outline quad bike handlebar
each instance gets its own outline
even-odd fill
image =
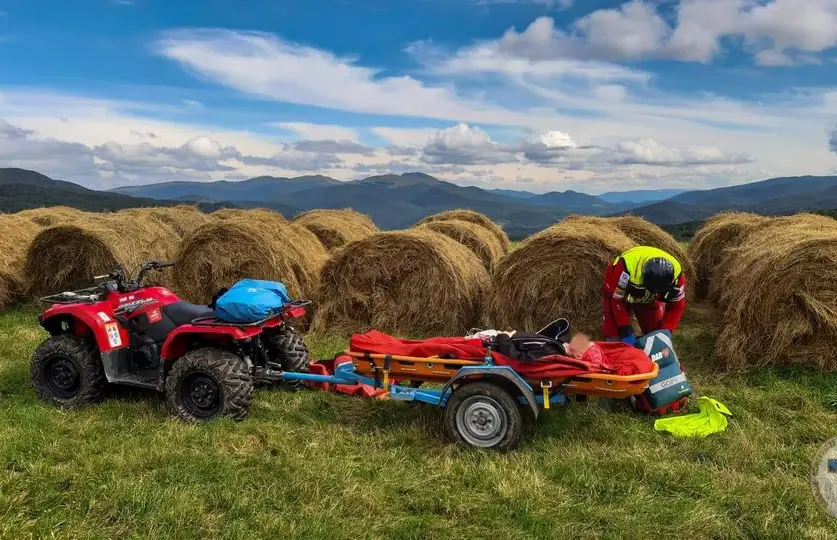
[[[143,279],[149,271],[157,271],[174,266],[174,262],[151,260],[140,264],[136,279],[131,279],[120,266],[107,274],[93,277],[95,281],[106,280],[93,287],[75,291],[67,291],[43,297],[40,301],[60,303],[96,302],[114,292],[134,292],[143,286]]]

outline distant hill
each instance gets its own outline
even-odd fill
[[[647,204],[671,198],[684,192],[686,190],[678,189],[662,189],[660,190],[641,190],[618,192],[608,192],[598,195],[599,198],[608,203],[626,204]]]
[[[608,213],[617,212],[623,209],[630,208],[631,205],[607,203],[597,196],[590,195],[570,190],[562,192],[551,192],[528,199],[527,202],[541,206],[546,206],[563,208],[571,212],[582,213],[604,214]]]
[[[120,194],[158,199],[182,200],[183,199],[209,201],[259,201],[280,202],[291,194],[308,189],[338,184],[339,181],[323,176],[304,176],[296,178],[281,178],[265,176],[239,181],[191,182],[171,182],[118,188],[112,191]]]
[[[659,225],[665,225],[704,220],[718,212],[710,207],[695,206],[677,202],[673,200],[668,200],[655,203],[642,207],[629,210],[631,214],[642,217]]]
[[[658,224],[663,225],[700,221],[720,212],[733,210],[754,212],[770,215],[788,214],[800,211],[816,211],[837,208],[837,176],[803,176],[776,178],[742,185],[706,190],[685,192],[663,201],[633,209],[632,212]]]
[[[6,168],[0,170],[0,212],[15,212],[26,209],[50,206],[68,206],[87,211],[115,211],[128,208],[155,206],[168,206],[185,203],[182,201],[159,200],[133,197],[117,193],[92,190],[71,182],[55,180],[36,172],[22,169]],[[221,207],[233,206],[228,203],[203,203],[199,205],[204,211],[212,211]]]
[[[504,189],[490,189],[486,191],[513,198],[520,199],[529,199],[533,198],[537,196],[537,194],[526,191],[520,191]]]

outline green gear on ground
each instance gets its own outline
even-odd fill
[[[659,419],[655,420],[654,429],[661,432],[668,432],[681,437],[705,437],[711,434],[725,431],[728,424],[727,416],[733,416],[726,406],[714,399],[705,396],[699,398],[700,413]]]

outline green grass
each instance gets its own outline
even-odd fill
[[[243,422],[219,421],[203,425],[186,425],[166,416],[162,399],[154,394],[121,392],[98,405],[67,411],[37,401],[29,382],[28,359],[43,335],[35,326],[35,312],[21,311],[0,315],[0,537],[116,538],[121,537],[192,538],[300,537],[305,538],[578,538],[834,538],[837,524],[814,504],[807,478],[813,454],[837,430],[831,404],[837,397],[837,376],[799,369],[767,371],[751,376],[724,374],[713,369],[706,313],[693,309],[678,338],[678,347],[696,390],[725,402],[734,414],[727,432],[701,440],[679,439],[654,432],[651,420],[630,414],[606,413],[593,402],[549,410],[519,450],[505,455],[454,448],[442,433],[440,411],[429,407],[365,400],[311,391],[259,391],[250,417]],[[323,357],[343,348],[343,339],[311,340],[314,351]]]

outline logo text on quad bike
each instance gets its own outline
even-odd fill
[[[145,298],[122,304],[119,306],[119,310],[131,310],[143,305],[158,302],[152,298]]]

